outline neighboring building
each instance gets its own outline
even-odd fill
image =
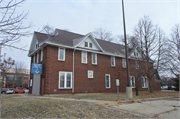
[[[17,76],[16,71],[16,69],[12,68],[10,69],[9,69],[7,73],[6,73],[4,77],[4,81],[3,88],[16,88],[15,84],[17,79],[17,78],[21,78],[22,83],[22,87],[25,88],[29,88],[29,78],[30,70],[26,69],[22,69],[21,73]],[[1,75],[2,77],[2,72]]]
[[[55,94],[78,93],[94,93],[113,92],[117,92],[116,79],[120,79],[120,84],[119,89],[121,92],[125,92],[127,83],[126,69],[125,56],[125,49],[123,45],[116,44],[111,42],[95,39],[90,33],[86,35],[82,35],[62,30],[56,29],[54,36],[50,36],[44,33],[34,32],[28,56],[31,57],[31,63],[38,63],[43,64],[43,73],[40,77],[39,83],[35,82],[38,80],[35,78],[38,74],[30,74],[30,94],[34,88],[34,90],[39,90],[44,94]],[[129,60],[134,57],[141,57],[142,54],[138,51],[136,47],[128,49]],[[146,76],[142,76],[142,82],[139,91],[148,91],[148,81]],[[153,78],[152,83],[153,90],[160,90],[160,81],[156,82]],[[130,82],[133,87],[133,91],[135,91],[134,83],[136,83],[133,74],[130,70]],[[139,70],[139,67],[135,69]]]

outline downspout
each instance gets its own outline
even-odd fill
[[[74,49],[73,54],[73,70],[72,83],[72,92],[74,95],[74,54],[76,49]]]

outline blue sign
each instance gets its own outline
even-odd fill
[[[32,63],[31,70],[31,74],[42,74],[43,64]]]

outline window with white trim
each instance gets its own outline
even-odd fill
[[[37,53],[37,58],[36,63],[39,63],[39,53]]]
[[[142,88],[147,88],[148,86],[148,84],[147,77],[142,77]]]
[[[92,48],[93,47],[92,43],[89,43],[89,47]]]
[[[139,69],[139,66],[138,61],[135,61],[136,69]]]
[[[87,63],[87,52],[82,51],[81,56],[82,63]]]
[[[58,60],[65,61],[65,49],[63,48],[59,48],[58,53]]]
[[[41,57],[40,61],[44,60],[43,59],[43,48],[41,51]]]
[[[35,63],[35,54],[33,57],[33,63]]]
[[[64,72],[60,71],[59,74],[59,89],[70,88],[72,88],[72,72]]]
[[[126,68],[126,59],[122,59],[122,64],[123,68]]]
[[[110,74],[106,74],[105,76],[105,80],[106,88],[111,88],[111,85]]]
[[[85,42],[85,47],[88,47],[88,42]]]
[[[92,70],[88,70],[88,78],[93,78],[93,71]]]
[[[133,76],[129,76],[130,80],[130,86],[133,88],[135,88],[135,77]]]
[[[111,56],[111,66],[115,66],[115,57],[113,56]]]
[[[97,64],[97,54],[96,53],[92,53],[92,64]]]

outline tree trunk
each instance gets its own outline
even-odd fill
[[[138,88],[136,88],[136,96],[138,96]]]
[[[152,82],[153,81],[149,80],[149,90],[150,88],[149,92],[152,93],[153,93],[152,86]]]

